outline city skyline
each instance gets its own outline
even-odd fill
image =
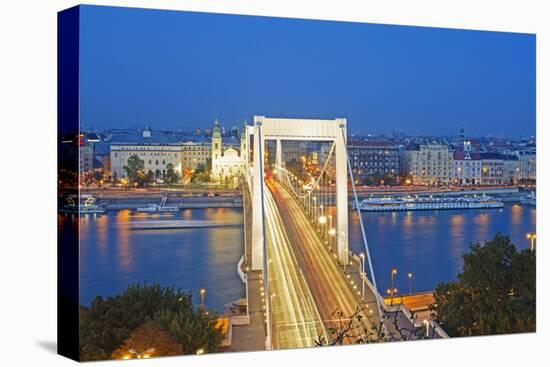
[[[535,132],[535,35],[520,34],[274,18],[84,6],[82,14],[81,57],[81,125],[97,128],[138,128],[149,124],[155,129],[181,130],[210,127],[216,117],[229,128],[254,115],[323,118],[343,117],[348,119],[350,133],[386,133],[397,131],[409,134],[451,136],[462,126],[470,136],[521,137],[532,136]],[[149,27],[140,27],[145,16]]]

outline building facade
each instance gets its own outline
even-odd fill
[[[481,153],[464,151],[456,151],[453,155],[452,168],[452,174],[453,172],[452,181],[453,184],[459,186],[467,186],[480,185],[482,176],[481,175],[482,162],[480,154]]]
[[[505,174],[504,159],[502,155],[498,153],[494,153],[480,153],[482,163],[481,172],[481,184],[488,186],[498,186],[507,184]]]
[[[383,180],[385,178],[394,178],[400,174],[400,147],[394,143],[389,141],[350,141],[348,145],[348,153],[350,157],[352,169],[354,170],[357,178],[375,178]]]
[[[503,170],[504,180],[505,184],[509,185],[513,185],[518,184],[520,177],[520,168],[519,161],[517,156],[512,154],[504,154],[503,157]]]
[[[217,120],[216,120],[213,128],[211,147],[212,165],[211,180],[220,183],[225,183],[232,181],[235,186],[235,179],[245,174],[245,152],[247,151],[246,142],[246,135],[245,122],[243,125],[243,130],[240,138],[238,151],[234,146],[237,145],[234,141],[226,147],[223,147],[222,134]]]
[[[150,128],[146,128],[139,134],[130,134],[117,137],[111,142],[110,149],[110,159],[113,178],[117,179],[126,178],[127,174],[124,168],[127,164],[128,160],[131,156],[137,155],[140,159],[144,161],[144,171],[153,173],[155,178],[160,179],[166,176],[169,164],[173,165],[176,172],[181,176],[182,170],[182,145],[180,141],[170,136],[161,134],[153,134]]]
[[[403,151],[403,173],[410,178],[413,184],[418,185],[443,186],[451,184],[453,164],[453,153],[448,145],[435,142],[424,144],[413,144]]]
[[[522,150],[516,152],[518,159],[520,170],[520,180],[535,181],[536,179],[536,154],[534,149],[528,149]]]

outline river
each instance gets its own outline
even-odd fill
[[[150,214],[136,213],[128,210],[112,211],[100,216],[88,215],[81,216],[80,237],[80,303],[89,304],[96,295],[109,296],[119,292],[132,282],[158,282],[164,285],[173,285],[192,292],[197,303],[200,287],[206,288],[205,305],[221,312],[223,305],[244,295],[244,286],[237,274],[236,267],[243,251],[243,227],[216,227],[196,229],[152,230],[137,230],[129,228],[132,222],[153,220],[194,219],[229,221],[242,221],[242,209],[220,208],[216,209],[187,209],[174,214]],[[503,209],[452,211],[419,211],[411,212],[363,213],[379,290],[383,291],[390,286],[390,270],[396,268],[395,286],[400,292],[409,293],[408,271],[413,274],[411,286],[413,292],[433,289],[439,282],[453,280],[462,268],[461,254],[467,250],[471,242],[481,242],[491,238],[499,231],[508,234],[519,248],[526,248],[530,246],[524,235],[529,232],[535,232],[536,210],[530,207],[507,203]],[[350,249],[357,253],[364,251],[357,212],[350,214]],[[76,216],[60,213],[62,231],[74,230]]]

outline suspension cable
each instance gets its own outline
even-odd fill
[[[370,254],[369,248],[363,221],[360,208],[357,194],[355,184],[351,163],[347,149],[344,149],[346,155],[349,171],[354,198],[355,205],[357,209],[361,230],[364,245],[367,257],[369,268],[371,275],[373,285],[378,308],[380,320],[382,321],[383,317],[382,308],[379,297],[379,295]],[[343,142],[345,148],[346,144],[346,139],[343,128],[341,129]]]
[[[312,193],[315,189],[315,187],[314,187],[309,191],[305,193],[307,194],[302,195],[297,192],[296,191],[293,186],[289,178],[287,173],[285,177],[288,182],[290,187],[295,195],[299,198],[302,199],[306,198],[312,194]],[[320,174],[319,173],[319,178],[321,178],[325,171],[332,156],[335,146],[335,142],[333,142],[329,151],[329,153]],[[287,172],[290,172],[285,168],[281,167],[277,167],[278,169],[282,169]]]

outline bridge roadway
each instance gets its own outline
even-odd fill
[[[290,257],[270,257],[271,261],[283,262],[279,264],[271,264],[269,270],[277,276],[273,280],[269,277],[270,284],[278,278],[277,274],[283,270],[271,270],[277,267],[289,269],[296,268],[294,272],[299,273],[311,292],[314,303],[325,327],[334,327],[341,321],[334,314],[335,309],[342,311],[345,318],[354,313],[359,305],[362,309],[363,320],[354,326],[370,329],[372,325],[378,323],[377,310],[372,306],[361,305],[360,292],[353,289],[349,279],[344,274],[331,253],[324,246],[315,230],[293,196],[280,184],[272,179],[266,179],[266,185],[269,190],[265,190],[268,206],[265,211],[267,223],[266,229],[271,230],[276,238],[284,238],[284,248],[290,248],[289,252],[294,254]],[[270,218],[277,216],[277,227],[272,226]],[[343,343],[348,344],[354,342],[354,338],[347,338]],[[273,326],[277,322],[278,314],[273,314]],[[274,243],[268,243],[268,248],[278,246]],[[273,335],[276,340],[277,331],[274,327]],[[277,309],[274,296],[273,310]],[[311,300],[306,301],[310,304]]]
[[[265,189],[265,216],[268,263],[268,281],[272,307],[271,312],[272,319],[273,349],[301,348],[314,346],[315,340],[320,336],[326,337],[325,329],[311,293],[295,256],[291,242],[286,233],[281,216],[270,191]]]

